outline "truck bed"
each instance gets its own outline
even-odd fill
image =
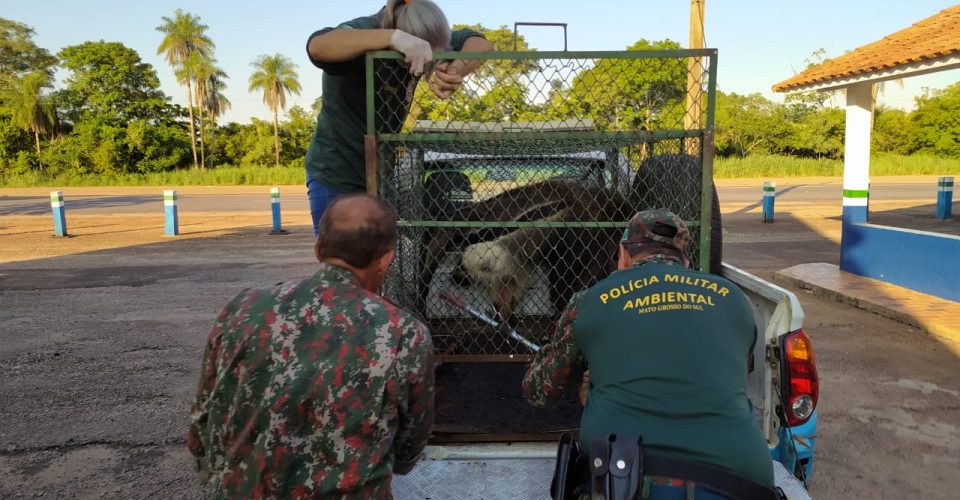
[[[397,500],[418,499],[548,499],[556,449],[556,433],[566,428],[576,428],[581,406],[572,396],[564,402],[563,410],[539,410],[530,406],[521,398],[520,379],[527,363],[477,363],[490,368],[469,368],[452,364],[444,369],[453,371],[439,377],[438,405],[457,405],[456,412],[440,411],[434,438],[426,449],[422,460],[407,476],[394,476],[393,491]],[[777,360],[770,360],[766,355],[766,346],[776,343],[779,337],[802,327],[803,313],[798,301],[792,293],[733,267],[725,265],[723,275],[738,285],[747,295],[754,309],[759,335],[754,354],[755,370],[749,377],[749,393],[758,421],[771,449],[778,446],[778,422],[774,409],[775,373],[779,368]],[[510,411],[497,411],[497,415],[516,415],[497,421],[506,427],[498,431],[495,425],[474,430],[490,431],[501,436],[485,436],[478,432],[467,432],[478,440],[489,439],[484,443],[471,442],[464,434],[446,431],[469,430],[470,422],[492,403]],[[804,498],[804,487],[780,463],[774,462],[777,485],[799,493],[790,498]],[[509,426],[523,430],[530,439],[539,433],[543,438],[533,441],[503,432]],[[485,399],[481,406],[473,406],[474,402]],[[456,391],[444,393],[455,387]]]

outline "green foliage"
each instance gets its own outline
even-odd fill
[[[283,154],[281,160],[283,163],[291,161],[298,158],[303,159],[312,138],[316,123],[316,115],[298,106],[294,106],[287,113],[288,119],[280,125],[280,133],[282,144],[282,150]]]
[[[0,187],[32,187],[45,186],[68,187],[91,186],[175,186],[198,185],[206,186],[223,185],[254,185],[259,186],[300,185],[304,184],[304,169],[303,164],[295,164],[278,168],[266,168],[257,166],[245,167],[236,167],[224,166],[207,170],[196,170],[184,169],[159,173],[99,175],[64,172],[56,176],[44,175],[35,171],[0,175]]]
[[[185,12],[178,8],[175,12],[173,17],[163,16],[161,25],[155,28],[159,32],[163,33],[164,37],[157,49],[157,55],[164,54],[169,64],[176,69],[187,66],[192,55],[196,53],[207,56],[211,55],[215,45],[206,33],[208,26],[202,24],[199,17]]]
[[[911,116],[911,122],[914,127],[914,144],[915,150],[921,153],[946,156],[960,156],[960,83],[956,83],[942,90],[931,90],[916,99],[917,109]]]
[[[785,114],[790,121],[801,122],[809,115],[824,110],[826,106],[826,102],[832,97],[833,92],[810,91],[804,92],[792,92],[785,97]],[[805,65],[804,70],[820,65],[830,60],[826,55],[826,49],[820,48],[812,53],[810,57],[804,60]]]
[[[11,78],[18,78],[30,73],[41,71],[52,75],[52,68],[57,62],[56,58],[49,54],[47,50],[36,46],[32,39],[35,31],[27,25],[0,17],[0,83]]]
[[[582,71],[574,78],[570,91],[557,91],[551,100],[560,118],[579,117],[592,119],[596,125],[603,128],[656,130],[665,128],[676,129],[683,119],[687,71],[685,59],[657,59],[646,61],[619,59],[603,59],[593,68]],[[675,50],[681,48],[678,43],[668,40],[651,42],[646,40],[641,40],[627,48],[631,51],[660,50]]]
[[[872,138],[872,148],[877,151],[901,154],[911,154],[914,150],[912,137],[917,133],[908,113],[898,109],[886,109],[878,106],[874,114],[874,126]]]
[[[159,80],[152,66],[142,62],[137,52],[117,42],[99,41],[66,47],[59,54],[63,67],[71,72],[65,81],[66,88],[58,93],[58,100],[71,129],[66,137],[54,141],[45,159],[57,173],[76,175],[90,173],[109,175],[126,172],[153,172],[173,169],[184,165],[187,159],[189,139],[175,119],[183,115],[181,111],[168,103],[168,98],[159,88]]]
[[[287,96],[301,92],[294,63],[280,55],[259,57],[249,81],[251,92],[259,91],[274,114],[273,120],[252,119],[249,123],[218,126],[216,121],[230,105],[223,94],[227,77],[213,59],[214,45],[199,18],[178,10],[157,28],[164,36],[157,53],[164,54],[195,104],[186,108],[172,105],[160,89],[156,71],[133,50],[118,42],[85,42],[62,50],[58,55],[66,74],[61,89],[50,93],[52,66],[58,60],[32,42],[33,30],[22,24],[0,18],[0,185],[197,184],[302,184],[303,163],[323,100],[318,97],[307,110],[294,105],[281,122]],[[599,129],[650,129],[679,128],[683,118],[687,68],[685,60],[604,60],[592,67],[564,67],[558,79],[540,60],[484,62],[463,88],[444,102],[434,96],[422,81],[414,115],[422,119],[476,121],[591,119]],[[814,92],[787,96],[783,105],[755,95],[716,93],[716,177],[816,175],[839,175],[842,171],[844,111],[826,106],[829,94]],[[874,115],[872,175],[933,174],[960,173],[960,161],[941,159],[960,156],[960,83],[941,90],[931,90],[917,99],[915,111],[878,108]],[[182,170],[190,163],[194,106],[200,110],[206,164],[221,166],[207,172]],[[514,32],[505,26],[490,29],[475,25],[499,51],[514,51]],[[667,50],[680,48],[676,42],[640,40],[628,50]],[[806,62],[808,66],[824,61],[825,52],[817,51]],[[516,41],[519,51],[532,50],[521,36]]]
[[[426,80],[420,82],[418,90],[419,97],[414,106],[421,108],[410,114],[428,120],[493,121],[520,119],[531,112],[526,94],[527,90],[524,82],[529,80],[525,77],[538,69],[536,62],[527,60],[490,60],[483,63],[474,73],[463,87],[446,100],[442,100],[430,91]],[[513,51],[515,47],[514,33],[506,26],[492,29],[477,25],[454,25],[454,30],[466,28],[482,33],[491,44],[494,51]],[[522,35],[517,35],[516,40],[516,51],[527,51],[531,49]]]
[[[251,65],[255,68],[249,79],[249,92],[260,91],[263,95],[263,101],[273,113],[274,133],[275,165],[280,168],[281,158],[281,151],[278,120],[279,111],[286,109],[286,94],[294,94],[299,95],[301,90],[295,64],[288,58],[280,54],[273,55],[261,55]]]
[[[6,171],[10,172],[23,173],[23,171],[17,164],[17,160],[21,152],[29,152],[31,147],[31,138],[29,134],[21,128],[15,125],[9,116],[0,115],[0,173]],[[33,168],[33,165],[27,165],[27,170]]]
[[[51,75],[44,71],[35,71],[20,78],[14,77],[9,84],[0,88],[0,103],[10,118],[11,124],[33,134],[35,139],[37,165],[42,169],[40,135],[45,135],[53,131],[56,121],[54,106],[49,97],[43,94],[43,89],[50,86]]]
[[[58,54],[63,68],[72,72],[65,82],[66,88],[58,95],[65,119],[73,123],[81,121],[84,115],[96,115],[109,118],[117,124],[124,124],[129,120],[146,119],[158,122],[171,120],[175,115],[169,105],[167,96],[159,89],[160,83],[156,72],[151,65],[142,61],[138,53],[118,42],[99,41],[66,47]]]
[[[194,92],[197,82],[196,72],[197,66],[212,60],[215,44],[206,34],[207,26],[202,24],[199,17],[177,9],[172,17],[163,16],[161,25],[154,28],[165,35],[157,49],[157,55],[165,54],[167,60],[173,69],[179,83],[186,87],[188,96],[189,135],[193,157],[194,167],[198,166],[196,150],[195,121],[193,112],[194,106],[194,94],[198,94],[197,101],[202,101],[199,90]],[[201,107],[201,123],[203,112]]]
[[[264,102],[272,112],[277,113],[277,110],[286,110],[286,98],[289,93],[299,95],[301,90],[295,64],[288,58],[280,54],[262,55],[251,64],[254,70],[249,79],[249,92],[262,92]]]
[[[735,156],[744,157],[752,153],[768,153],[775,148],[786,133],[785,125],[777,115],[775,104],[758,94],[753,94],[742,96],[734,93],[728,94],[718,91],[716,98],[716,154],[720,156]]]
[[[837,177],[843,174],[843,160],[801,158],[779,155],[768,155],[756,154],[745,157],[717,158],[714,164],[714,178],[762,178],[816,176]],[[871,157],[871,175],[876,176],[911,175],[960,175],[960,159],[918,155],[907,156],[880,153]]]

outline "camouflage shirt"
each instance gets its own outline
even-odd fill
[[[390,498],[391,472],[406,473],[413,467],[428,438],[433,419],[434,387],[433,347],[428,329],[411,315],[361,287],[348,270],[322,263],[319,271],[309,279],[243,291],[224,308],[208,338],[187,442],[209,496],[220,498]]]
[[[586,289],[573,295],[567,306],[561,315],[552,339],[542,347],[528,369],[522,383],[524,396],[533,405],[542,407],[557,405],[564,391],[570,388],[579,386],[583,373],[586,369],[586,362],[582,353],[577,347],[573,327],[579,311],[579,304],[586,291]],[[649,262],[683,266],[682,260],[672,256],[655,254],[634,265],[639,266]]]

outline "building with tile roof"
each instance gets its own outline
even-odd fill
[[[960,3],[888,36],[806,70],[793,77],[773,85],[773,91],[780,92],[815,90],[831,90],[860,83],[899,79],[960,67]]]
[[[846,117],[843,192],[843,227],[840,252],[840,270],[888,282],[928,294],[960,302],[960,237],[869,224],[870,148],[875,98],[874,86],[880,82],[960,68],[960,4],[943,10],[906,28],[804,71],[773,86],[773,90],[778,92],[843,90],[846,97]],[[952,177],[941,179],[941,185],[952,190]]]

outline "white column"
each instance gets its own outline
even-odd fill
[[[873,100],[870,83],[862,83],[847,87],[845,149],[843,192],[844,222],[866,222],[867,217],[868,195],[870,179],[870,152]]]

